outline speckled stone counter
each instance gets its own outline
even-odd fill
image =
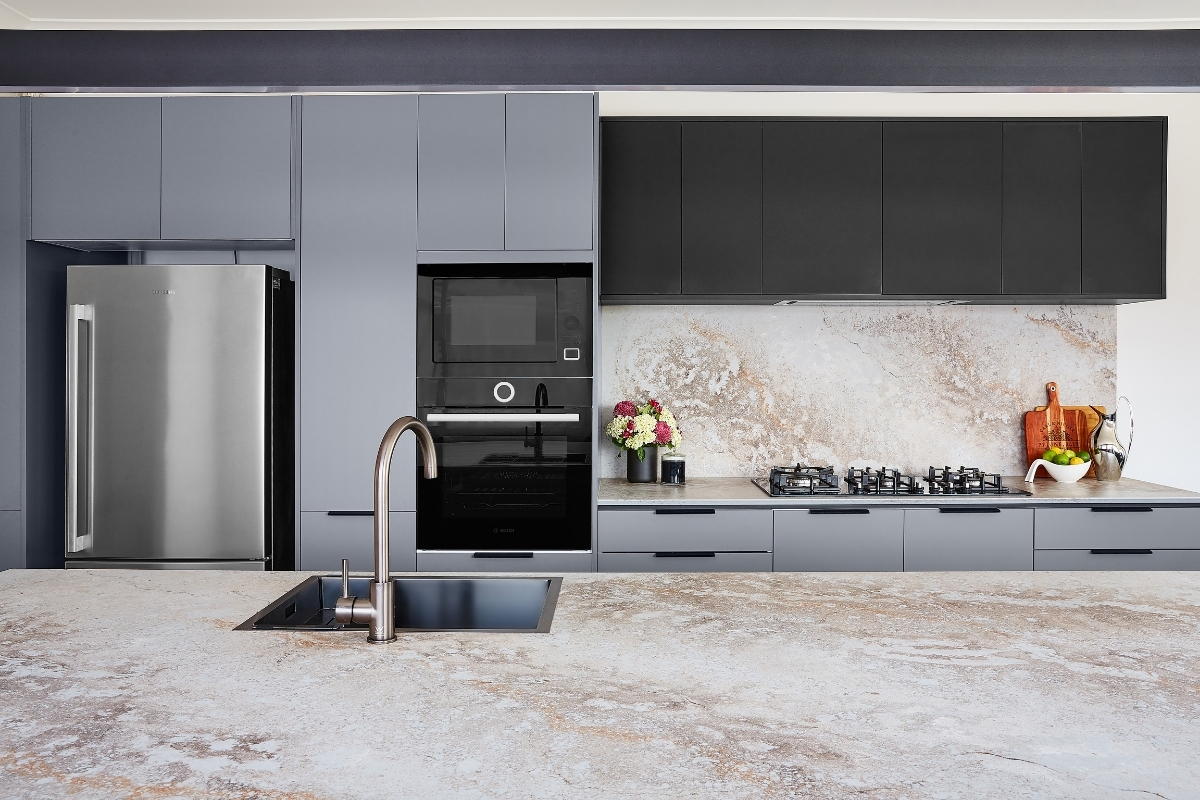
[[[684,574],[566,576],[551,634],[410,634],[389,645],[368,645],[359,633],[236,632],[231,629],[304,576],[295,574],[80,571],[11,571],[0,574],[0,797],[147,798],[607,798],[918,797],[1183,798],[1200,796],[1200,575],[1190,573]]]
[[[834,504],[899,505],[912,506],[970,502],[1004,506],[1132,504],[1177,505],[1200,506],[1200,494],[1180,489],[1124,478],[1119,481],[1103,482],[1085,478],[1073,484],[1059,483],[1044,477],[1027,484],[1022,477],[1004,477],[1003,482],[1014,494],[966,497],[941,495],[853,496],[845,495],[792,497],[771,497],[745,477],[690,478],[685,485],[635,484],[622,479],[607,478],[600,481],[598,499],[599,506],[662,505],[752,506],[781,508]],[[1030,495],[1015,494],[1017,491],[1029,491]]]

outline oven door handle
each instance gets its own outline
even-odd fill
[[[580,418],[579,413],[500,413],[429,413],[426,418],[427,423],[456,422],[578,422]]]

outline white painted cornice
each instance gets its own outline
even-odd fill
[[[0,0],[0,27],[14,29],[78,30],[251,29],[390,29],[581,28],[982,29],[1200,29],[1200,0],[887,0]]]

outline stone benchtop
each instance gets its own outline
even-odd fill
[[[306,575],[82,570],[0,572],[0,796],[96,798],[482,798],[1059,797],[1066,798],[1197,797],[1200,783],[1200,575],[1193,573],[607,574],[566,576],[550,634],[439,633],[403,635],[391,645],[369,645],[361,633],[237,632],[233,628]]]
[[[600,479],[597,504],[602,507],[653,505],[696,505],[782,508],[834,504],[917,506],[974,503],[995,506],[1137,504],[1174,505],[1200,505],[1200,493],[1124,478],[1118,481],[1102,482],[1087,478],[1074,483],[1060,483],[1041,477],[1028,484],[1021,477],[1003,477],[1003,483],[1015,493],[1004,495],[971,496],[920,495],[874,496],[825,495],[821,496],[771,497],[745,477],[713,477],[709,478],[690,478],[683,486],[632,483],[620,478]],[[1030,495],[1015,494],[1019,491],[1029,491]]]

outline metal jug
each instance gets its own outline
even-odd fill
[[[1095,476],[1097,481],[1115,481],[1121,478],[1123,468],[1132,446],[1133,424],[1132,406],[1128,398],[1123,396],[1119,398],[1112,414],[1105,414],[1095,407],[1091,406],[1100,416],[1100,421],[1092,433],[1091,441],[1092,447],[1092,457],[1095,467]],[[1121,400],[1124,400],[1129,408],[1130,429],[1128,445],[1122,445],[1116,434],[1116,419]]]

